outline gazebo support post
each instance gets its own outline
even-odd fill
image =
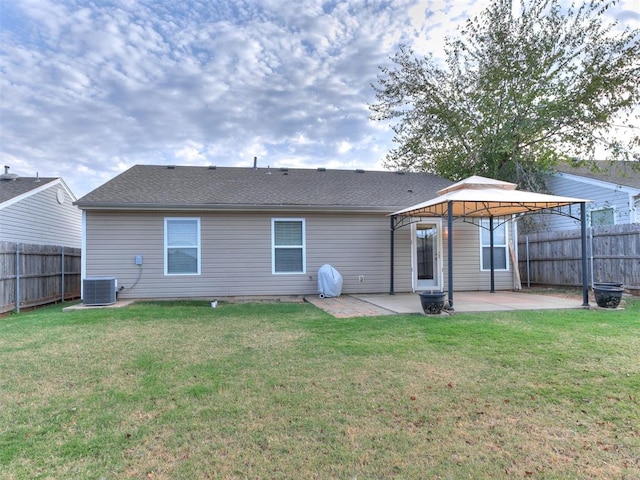
[[[490,215],[489,220],[489,225],[490,247],[490,293],[495,293],[495,282],[494,259],[494,217]]]
[[[395,221],[395,216],[391,215],[390,218],[390,284],[389,295],[395,295],[394,288],[394,243]]]
[[[581,239],[582,261],[582,276],[583,298],[583,307],[589,307],[588,292],[588,273],[587,268],[588,264],[587,255],[587,246],[586,223],[586,203],[581,201],[580,206],[581,228]]]
[[[453,294],[453,232],[452,230],[453,226],[453,202],[449,200],[447,207],[447,234],[448,262],[448,290],[449,310],[454,311]]]

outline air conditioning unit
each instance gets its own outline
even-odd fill
[[[88,277],[83,280],[83,303],[86,305],[109,305],[115,303],[116,301],[117,279],[113,277]]]

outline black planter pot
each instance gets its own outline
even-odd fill
[[[425,314],[435,315],[441,313],[444,306],[446,293],[438,291],[428,291],[419,293],[422,308]]]
[[[614,282],[594,282],[594,287],[622,287],[623,285],[622,283]]]
[[[604,308],[617,308],[621,302],[622,296],[624,289],[620,287],[599,285],[601,286],[594,286],[593,290],[595,299],[598,306]]]

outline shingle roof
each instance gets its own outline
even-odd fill
[[[391,211],[435,197],[438,190],[451,185],[451,181],[429,173],[403,173],[355,170],[251,168],[229,167],[208,167],[136,165],[79,199],[76,203],[81,209],[186,208],[227,209],[257,209],[270,207],[346,209],[362,210],[366,209]]]
[[[9,180],[0,180],[0,203],[7,201],[41,187],[46,184],[56,180],[58,178],[19,177]]]
[[[559,172],[571,174],[593,179],[612,183],[618,185],[626,186],[640,189],[640,162],[610,161],[598,161],[595,165],[595,170],[592,165],[587,164],[579,167],[574,167],[564,164],[560,165],[557,169]]]

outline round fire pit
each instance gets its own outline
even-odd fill
[[[439,291],[428,291],[419,293],[422,308],[425,314],[434,315],[440,314],[444,306],[446,293]]]
[[[598,306],[604,308],[609,308],[613,309],[618,307],[621,301],[624,289],[620,287],[604,285],[598,285],[596,284],[593,289],[595,299]]]

